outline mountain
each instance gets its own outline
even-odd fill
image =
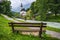
[[[31,4],[28,4],[24,6],[26,10],[27,9],[30,8]]]

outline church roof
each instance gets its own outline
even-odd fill
[[[27,11],[24,9],[24,8],[20,10],[22,11]]]

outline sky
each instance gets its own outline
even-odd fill
[[[25,9],[29,8],[32,2],[37,1],[35,0],[10,0],[11,2],[12,9],[10,10],[17,12],[21,11],[19,10],[20,8],[21,2],[23,4],[24,8],[27,8]]]

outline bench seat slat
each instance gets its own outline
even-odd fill
[[[41,26],[36,26],[32,25],[34,26],[30,25],[13,25],[18,27],[22,26],[20,27],[39,27]],[[47,26],[43,26],[41,27],[45,27]],[[10,24],[10,26],[11,26],[11,25]]]
[[[39,25],[29,25],[21,24],[23,25],[19,24],[21,25],[14,25],[12,26],[19,27],[42,27]],[[44,27],[46,27],[46,25],[41,26]],[[8,25],[11,26],[11,25],[12,24]]]
[[[18,29],[20,30],[15,29],[15,31],[26,32],[39,32],[40,30],[28,30]],[[45,30],[43,30],[41,31],[45,32]]]
[[[41,23],[19,23],[11,22],[13,23],[10,22],[9,24],[39,24],[40,26]],[[42,23],[43,25],[46,25],[46,23]]]

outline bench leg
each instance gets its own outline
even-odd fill
[[[42,27],[40,27],[39,36],[41,39],[42,37]]]
[[[42,36],[42,32],[40,30],[39,32],[39,36],[41,39]]]

